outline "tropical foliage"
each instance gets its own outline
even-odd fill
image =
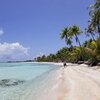
[[[90,57],[91,65],[96,65],[100,60],[100,39],[95,40],[97,41],[92,41],[88,47],[86,48],[87,54],[88,52],[90,56],[91,58]]]
[[[60,38],[65,40],[66,45],[70,47],[65,47],[61,49],[54,54],[46,55],[48,56],[44,55],[41,57],[34,58],[36,59],[34,60],[41,62],[41,61],[52,62],[52,61],[55,62],[65,61],[70,62],[76,63],[81,60],[82,61],[88,61],[90,65],[96,65],[99,61],[100,63],[100,0],[96,0],[94,4],[89,7],[89,14],[90,18],[88,22],[89,22],[89,24],[88,26],[85,30],[86,34],[88,34],[88,36],[92,36],[89,38],[91,38],[90,40],[86,40],[82,45],[79,38],[79,35],[83,34],[82,33],[84,34],[82,30],[81,30],[79,26],[75,25],[68,27],[70,26],[65,27],[60,34]],[[78,46],[74,46],[73,39],[75,39],[78,44]]]
[[[96,0],[95,4],[94,4],[89,7],[90,8],[89,11],[90,9],[89,13],[90,17],[89,21],[88,32],[91,34],[96,34],[96,32],[99,36],[100,38],[100,0]]]

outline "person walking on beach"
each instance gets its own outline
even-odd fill
[[[64,69],[67,65],[66,64],[66,61],[64,61],[63,63]]]

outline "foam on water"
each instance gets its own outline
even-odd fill
[[[10,86],[2,87],[1,85],[0,90],[0,100],[42,100],[41,97],[50,90],[55,82],[56,81],[54,76],[57,74],[55,73],[57,70],[59,68],[53,65],[47,64],[40,64],[24,63],[10,63],[9,62],[8,67],[7,64],[1,64],[0,67],[0,77],[1,81],[3,79],[15,80],[13,81],[16,82],[19,80],[25,80],[25,82],[24,83]],[[6,66],[5,66],[3,65],[7,65]],[[8,82],[11,83],[13,82]],[[9,65],[11,64],[11,66]],[[14,71],[16,72],[13,72]]]

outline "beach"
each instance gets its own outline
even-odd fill
[[[42,62],[44,63],[35,63],[35,67],[37,64],[42,71],[43,67],[45,70],[41,72],[44,73],[40,75],[40,73],[38,73],[39,76],[38,76],[35,78],[34,79],[32,75],[30,78],[29,79],[27,75],[27,79],[26,81],[22,83],[17,85],[7,86],[0,87],[0,100],[100,100],[100,71],[99,67],[88,67],[87,65],[83,64],[79,65],[77,64],[67,63],[67,65],[64,69],[63,64],[64,63],[51,63],[45,62],[47,63]],[[23,63],[26,64],[31,65],[27,67],[27,70],[30,72],[30,67],[32,71],[32,66],[34,63]],[[12,78],[10,82],[8,82],[9,84],[14,83],[15,83],[19,80],[12,80]],[[46,67],[50,66],[49,70],[44,68],[46,68]],[[22,77],[22,79],[25,79],[25,77]],[[22,62],[22,64],[21,67],[23,64]],[[41,67],[42,64],[42,69]],[[23,66],[22,68],[24,68]],[[33,74],[29,74],[31,75]],[[28,68],[29,67],[29,70]],[[47,72],[44,72],[45,71]],[[18,79],[18,76],[17,77]]]
[[[97,68],[99,67],[88,67],[88,66],[84,64],[80,64],[82,65],[68,63],[66,67],[67,68],[64,68],[62,63],[53,63],[51,64],[57,65],[61,67],[55,74],[52,78],[54,81],[52,85],[51,83],[51,87],[47,86],[49,88],[44,90],[43,91],[41,95],[37,95],[40,96],[36,99],[34,100],[100,100],[100,69]],[[30,95],[31,99],[28,98],[27,100],[32,100],[32,96],[31,97]],[[21,100],[26,100],[25,98]],[[45,85],[47,84],[49,83],[45,83]],[[28,94],[27,98],[29,96]],[[30,94],[32,95],[32,93]]]
[[[62,69],[61,78],[60,76],[59,81],[61,81],[61,85],[59,87],[59,91],[60,95],[58,95],[58,98],[54,100],[100,100],[100,69],[96,68],[98,67],[91,68],[86,65],[82,64],[83,65],[71,64],[67,64],[67,67]]]
[[[0,100],[100,100],[100,0],[0,0],[0,14],[1,12],[0,19]]]

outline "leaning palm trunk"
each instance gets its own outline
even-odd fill
[[[95,40],[93,33],[90,33],[93,40],[94,42]]]
[[[83,59],[83,54],[82,56],[83,52],[81,51],[83,51],[80,41],[76,33],[75,35],[76,39],[76,43],[77,41],[80,47],[81,52],[79,60],[82,61]]]
[[[76,41],[79,43],[80,49],[81,47],[82,49],[81,44],[77,35],[75,33],[76,39]]]

